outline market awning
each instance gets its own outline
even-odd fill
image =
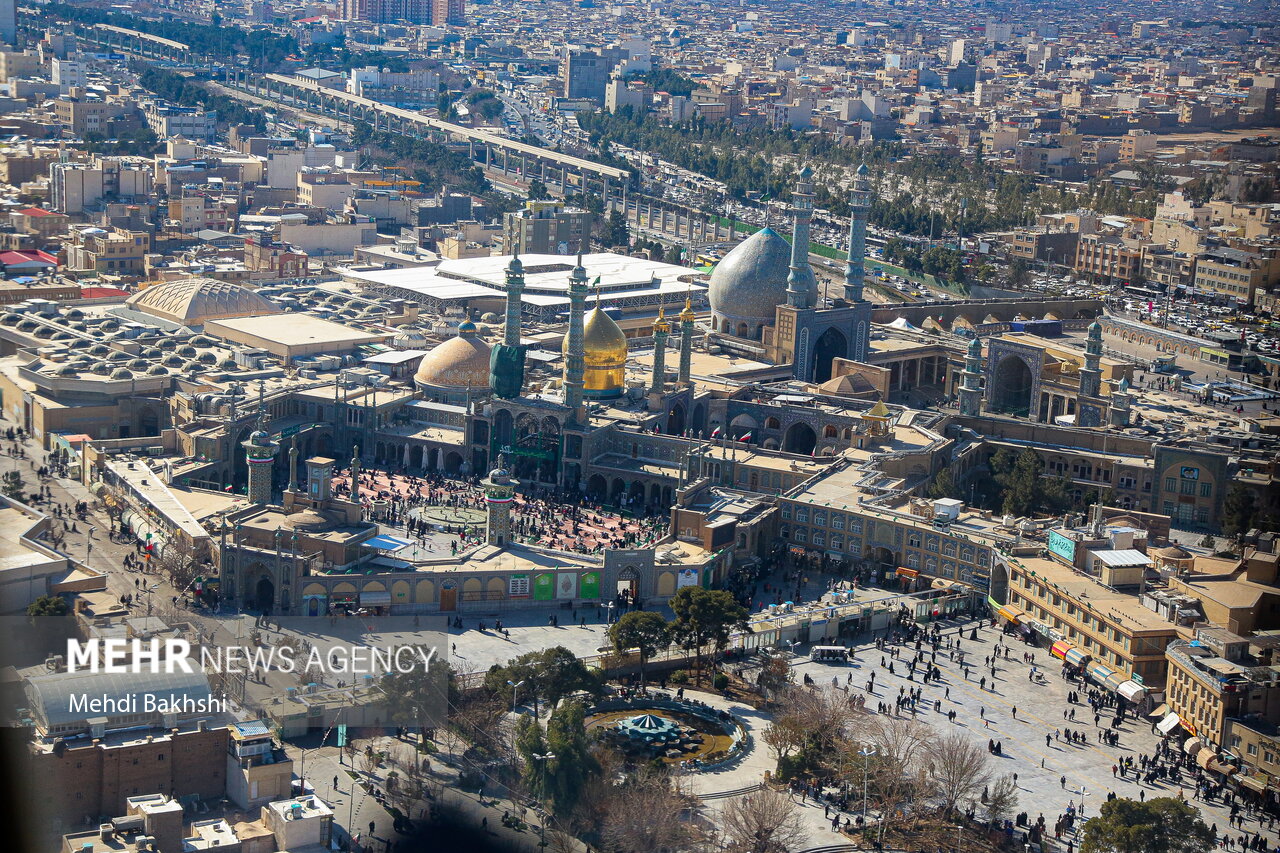
[[[1102,682],[1103,686],[1114,691],[1119,692],[1120,686],[1129,680],[1124,674],[1115,672],[1105,678]]]
[[[1075,647],[1068,642],[1064,640],[1055,642],[1050,649],[1052,655],[1061,659],[1065,659],[1067,652]]]
[[[898,567],[895,572],[899,578],[905,577],[906,578],[916,578],[919,574],[919,570],[903,567]]]
[[[1105,683],[1106,679],[1115,674],[1115,671],[1109,667],[1100,663],[1090,663],[1086,670],[1087,674],[1099,684]]]
[[[1197,752],[1195,758],[1197,764],[1203,768],[1208,769],[1210,764],[1215,762],[1216,758],[1214,751],[1206,748]]]
[[[1127,680],[1116,687],[1116,692],[1129,701],[1135,703],[1140,702],[1147,694],[1146,688],[1135,681],[1131,680]]]
[[[1001,606],[997,611],[998,615],[1016,624],[1025,614],[1021,609],[1010,605]]]
[[[1241,775],[1236,780],[1243,786],[1251,789],[1258,793],[1264,793],[1267,788],[1268,780],[1266,776],[1260,778],[1255,775]]]
[[[1169,711],[1168,703],[1163,703],[1160,705],[1147,715],[1148,718],[1153,719],[1159,719],[1164,717]]]
[[[1206,770],[1226,775],[1230,775],[1237,772],[1237,768],[1235,766],[1216,758],[1212,758],[1205,766]]]
[[[1205,748],[1204,744],[1198,737],[1192,736],[1187,739],[1183,745],[1183,749],[1184,753],[1193,756]]]
[[[1064,660],[1068,663],[1078,666],[1085,666],[1091,658],[1090,654],[1074,647],[1067,651]]]
[[[391,603],[391,596],[389,592],[383,591],[375,591],[373,592],[361,592],[359,598],[359,602],[362,607],[367,606],[389,606]]]
[[[363,544],[376,549],[387,551],[396,551],[404,548],[413,543],[409,540],[385,534],[382,534],[365,541]]]
[[[1166,735],[1170,734],[1180,723],[1178,715],[1174,713],[1170,713],[1156,725],[1157,730]]]

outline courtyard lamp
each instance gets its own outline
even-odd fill
[[[859,750],[858,754],[864,758],[864,799],[862,812],[864,821],[867,819],[868,795],[868,781],[869,759],[877,754],[877,749],[873,746],[868,746]]]

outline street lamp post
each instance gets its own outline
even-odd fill
[[[864,799],[862,812],[864,821],[867,819],[868,801],[868,781],[869,759],[878,753],[874,746],[867,746],[857,752],[864,758]]]
[[[545,754],[532,753],[531,758],[539,762],[541,783],[540,787],[545,790],[546,767],[545,762],[550,760],[554,760],[556,757],[554,753],[549,752]],[[539,845],[541,848],[545,849],[547,845],[546,838],[546,824],[551,812],[544,810],[540,824],[540,831],[541,839]]]

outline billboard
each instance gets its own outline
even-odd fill
[[[1070,538],[1056,531],[1050,530],[1048,537],[1048,549],[1050,553],[1070,564],[1074,564],[1076,542]]]

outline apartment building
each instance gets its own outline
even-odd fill
[[[1141,269],[1142,251],[1142,241],[1116,235],[1094,234],[1082,234],[1078,243],[1074,266],[1077,273],[1102,283],[1117,284],[1130,282]]]
[[[595,218],[591,212],[565,206],[562,202],[542,201],[528,201],[523,210],[506,213],[503,218],[504,252],[523,254],[569,254],[585,250]]]
[[[202,108],[178,106],[164,101],[156,101],[145,106],[143,112],[147,125],[160,140],[179,137],[198,142],[212,142],[216,131],[217,121],[217,111],[204,111]]]
[[[151,235],[144,231],[136,231],[119,228],[105,229],[94,227],[72,229],[70,240],[65,245],[67,269],[73,271],[89,271],[117,275],[142,275],[145,271],[145,257],[151,250]]]
[[[1280,721],[1280,668],[1263,664],[1248,654],[1249,640],[1219,628],[1198,627],[1193,640],[1179,640],[1170,644],[1165,653],[1168,661],[1167,703],[1171,712],[1177,714],[1182,727],[1190,734],[1198,737],[1216,752],[1230,750],[1239,746],[1231,727],[1232,720],[1249,720],[1274,724]]]
[[[1198,293],[1229,299],[1243,305],[1252,305],[1257,291],[1266,288],[1280,278],[1280,266],[1261,254],[1220,246],[1203,253],[1197,258],[1194,277],[1194,287]]]
[[[89,163],[71,163],[55,162],[49,166],[52,209],[58,212],[74,216],[107,202],[133,200],[151,200],[154,184],[150,161],[142,158],[95,157]]]
[[[338,211],[343,209],[348,199],[355,195],[357,187],[349,182],[348,177],[345,173],[326,170],[302,170],[297,175],[297,203],[302,206]]]
[[[1086,672],[1093,666],[1095,680],[1114,688],[1130,680],[1148,689],[1162,689],[1166,680],[1167,665],[1165,655],[1167,645],[1180,636],[1176,625],[1142,604],[1138,597],[1139,576],[1132,566],[1119,566],[1119,570],[1129,570],[1122,590],[1115,585],[1116,576],[1105,570],[1097,576],[1075,566],[1064,554],[1072,553],[1079,544],[1064,536],[1065,545],[1051,538],[1049,552],[1052,558],[998,556],[992,579],[993,599],[1002,600],[997,590],[1007,578],[1007,606],[1001,609],[1003,617],[1036,630],[1079,651],[1075,659],[1087,659]],[[1125,550],[1108,548],[1107,554]]]

